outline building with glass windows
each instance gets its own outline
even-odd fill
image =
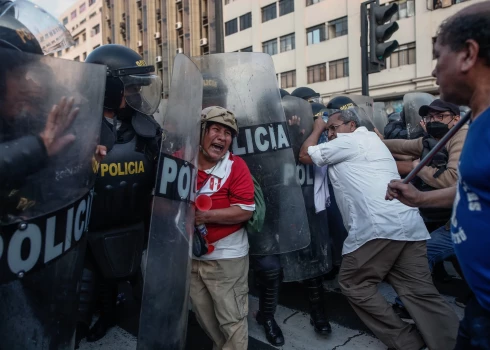
[[[224,52],[223,43],[222,0],[103,0],[103,15],[104,19],[103,30],[104,43],[111,43],[124,45],[138,52],[148,64],[154,65],[163,82],[163,90],[162,95],[164,99],[168,98],[174,59],[177,54],[182,53],[190,57],[220,52]]]
[[[224,0],[225,52],[244,51],[264,52],[271,55],[275,65],[279,87],[291,91],[300,86],[308,86],[318,92],[327,100],[333,95],[345,93],[360,94],[361,88],[360,5],[364,0]],[[394,110],[400,110],[400,98],[408,91],[423,91],[437,94],[437,87],[431,74],[435,63],[432,51],[433,43],[437,29],[443,20],[470,4],[482,0],[380,0],[381,4],[396,2],[399,6],[399,12],[392,18],[398,22],[400,28],[393,36],[391,40],[396,39],[400,46],[386,61],[386,67],[378,73],[369,74],[370,95],[379,101],[385,101],[388,107]]]
[[[101,32],[102,28],[102,0],[78,0],[70,7],[58,18],[71,33],[75,41],[75,45],[69,48],[54,53],[53,56],[71,60],[79,61],[83,62],[89,53],[101,45],[103,41]]]

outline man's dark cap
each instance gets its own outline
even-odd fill
[[[454,104],[440,100],[441,99],[436,99],[429,105],[424,105],[420,107],[419,111],[419,115],[423,117],[427,116],[431,111],[443,112],[447,111],[451,112],[455,115],[460,115],[460,111],[458,106]]]

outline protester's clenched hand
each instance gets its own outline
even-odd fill
[[[386,200],[390,200],[397,199],[404,204],[413,207],[419,207],[421,199],[421,192],[416,189],[412,184],[405,184],[400,180],[392,180],[388,185],[387,192],[385,198]]]
[[[209,211],[201,211],[197,209],[196,208],[195,215],[195,225],[205,224],[207,221],[206,222],[207,213],[209,213]]]
[[[65,132],[72,124],[79,111],[79,108],[73,108],[74,99],[72,97],[68,100],[63,96],[57,105],[54,105],[48,116],[45,128],[40,136],[46,148],[48,156],[56,155],[60,151],[75,140],[75,135],[71,133],[64,135]]]
[[[326,125],[327,125],[322,118],[317,118],[314,123],[314,130],[318,132],[322,132],[326,130]]]

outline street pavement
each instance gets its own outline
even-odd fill
[[[309,320],[306,288],[299,283],[293,283],[283,284],[280,297],[280,304],[276,312],[276,320],[284,333],[286,344],[279,349],[290,350],[311,350],[315,349],[338,350],[358,350],[363,349],[378,350],[386,348],[365,326],[356,315],[345,298],[339,291],[337,281],[333,280],[324,282],[326,293],[326,307],[332,326],[332,333],[328,336],[319,336],[314,332]],[[119,322],[101,341],[93,343],[87,343],[84,339],[80,345],[80,350],[102,349],[107,350],[135,350],[139,318],[139,304],[132,300],[130,288],[123,284],[119,289],[124,292],[127,300],[120,309]],[[251,284],[251,293],[249,297],[249,349],[258,350],[273,350],[278,348],[273,347],[266,341],[262,327],[257,324],[254,318],[255,313],[258,309],[258,302],[256,290]],[[192,313],[190,313],[187,335],[186,350],[212,350],[212,343],[201,329]],[[463,295],[467,292],[459,278],[446,283],[435,283],[461,319],[464,310],[454,304],[455,296]],[[396,294],[389,284],[384,283],[379,286],[381,292],[389,302],[393,304]],[[453,271],[449,265],[447,268],[450,273]]]

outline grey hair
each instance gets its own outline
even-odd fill
[[[339,111],[340,112],[339,119],[343,121],[345,123],[351,122],[351,121],[355,123],[356,128],[360,127],[361,126],[361,122],[357,112],[356,108],[350,108],[345,110]]]

